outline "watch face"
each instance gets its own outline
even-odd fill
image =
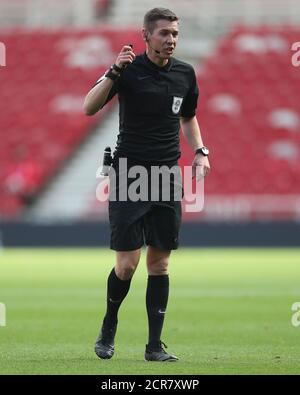
[[[208,154],[209,156],[209,152],[208,148],[204,147],[202,149],[203,154],[207,156]]]

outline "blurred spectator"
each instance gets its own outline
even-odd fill
[[[12,163],[8,169],[6,177],[4,181],[4,187],[6,192],[11,195],[18,198],[22,204],[27,206],[31,205],[34,201],[41,181],[41,169],[38,162],[34,158],[30,157],[26,148],[22,146],[18,146],[14,152],[14,157]]]

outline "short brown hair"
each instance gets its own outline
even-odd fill
[[[144,17],[144,28],[150,32],[152,34],[153,31],[155,27],[157,21],[162,19],[172,21],[178,21],[179,19],[172,11],[166,8],[153,8],[146,13]]]

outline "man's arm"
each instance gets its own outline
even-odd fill
[[[83,106],[84,113],[89,116],[91,116],[98,112],[103,106],[105,102],[114,83],[114,81],[106,77],[104,77],[104,79],[90,90],[85,98]]]
[[[190,118],[185,118],[181,117],[180,122],[183,134],[189,145],[193,149],[194,153],[198,148],[200,148],[204,146],[199,125],[196,116]],[[206,175],[210,172],[210,166],[209,161],[207,157],[200,153],[195,155],[192,165],[193,169],[193,178],[196,173],[196,166],[203,166],[203,174]]]
[[[93,115],[101,109],[104,105],[106,101],[110,91],[113,86],[114,82],[112,79],[103,76],[103,79],[89,91],[84,101],[83,108],[85,114],[90,116]],[[133,62],[135,55],[130,46],[124,46],[118,56],[116,60],[115,64],[120,68]],[[112,72],[117,75],[120,74],[114,70]]]

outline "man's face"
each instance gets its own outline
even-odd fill
[[[151,46],[152,47],[160,52],[160,57],[167,59],[172,56],[178,40],[178,36],[179,32],[178,27],[178,22],[173,20],[173,22],[166,20],[156,20],[156,26],[153,31],[154,32],[148,34],[148,38]]]

